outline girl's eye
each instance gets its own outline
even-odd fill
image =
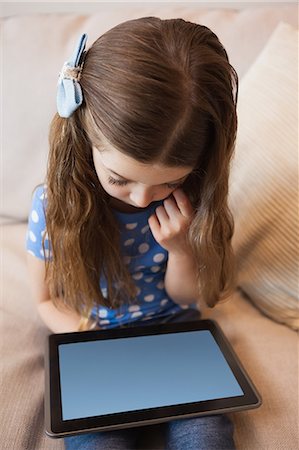
[[[108,182],[113,185],[122,186],[124,186],[128,184],[128,182],[127,180],[123,180],[112,178],[114,177],[109,176],[108,178]],[[165,183],[165,186],[170,189],[175,189],[181,185],[183,183],[179,182],[181,183]]]
[[[120,186],[124,186],[129,182],[125,180],[121,180],[113,178],[110,175],[108,178],[108,182],[111,184]]]
[[[174,189],[179,187],[182,183],[181,182],[179,183],[167,183],[166,186],[170,189]]]

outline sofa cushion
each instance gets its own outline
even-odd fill
[[[237,292],[231,297],[211,310],[207,310],[204,317],[217,321],[231,344],[240,360],[262,397],[262,405],[257,409],[232,413],[231,417],[235,426],[234,440],[238,450],[297,450],[298,446],[298,334],[288,327],[273,320],[263,314],[242,296],[242,292]]]
[[[272,318],[296,329],[299,325],[298,272],[298,158],[297,154],[298,138],[298,105],[297,101],[298,89],[298,31],[286,24],[281,23],[274,32],[268,43],[240,84],[238,111],[239,121],[239,129],[236,147],[236,153],[231,174],[230,200],[235,219],[236,228],[233,243],[237,258],[238,274],[238,284],[260,310]]]

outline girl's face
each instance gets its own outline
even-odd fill
[[[192,167],[170,167],[157,164],[144,164],[112,148],[100,152],[93,146],[93,159],[97,175],[104,190],[113,198],[113,202],[115,206],[129,205],[136,208],[146,208],[151,202],[165,199],[177,188],[178,188],[192,171]]]

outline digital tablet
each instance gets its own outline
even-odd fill
[[[104,330],[56,334],[48,336],[45,357],[45,423],[46,433],[51,437],[61,437],[88,432],[103,431],[147,425],[176,419],[231,412],[257,407],[261,405],[261,397],[217,323],[212,320],[200,320],[191,322],[148,325]]]

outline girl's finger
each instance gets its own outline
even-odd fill
[[[181,213],[184,217],[189,218],[193,215],[193,208],[190,201],[182,189],[176,189],[172,194],[176,201],[178,207]]]
[[[155,211],[155,213],[160,225],[161,225],[167,221],[169,221],[169,215],[168,215],[166,210],[164,206],[160,205],[162,206],[157,207]]]
[[[170,220],[175,220],[176,217],[181,214],[176,201],[174,197],[172,196],[170,197],[169,197],[163,202],[164,208]]]
[[[154,214],[149,217],[148,222],[149,225],[153,235],[156,236],[160,229],[160,224],[156,215],[157,214]]]

